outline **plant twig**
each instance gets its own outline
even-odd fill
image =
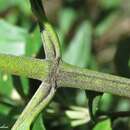
[[[86,90],[92,90],[101,92],[105,92],[120,96],[129,97],[130,99],[130,79],[112,75],[110,74],[106,74],[99,72],[94,71],[73,66],[63,62],[60,62],[59,67],[59,71],[57,75],[57,84],[58,86],[67,87],[78,88]],[[46,60],[42,60],[31,58],[27,58],[23,57],[6,55],[0,54],[0,70],[13,74],[21,76],[26,76],[31,78],[36,79],[43,81],[46,77],[49,72],[52,62],[53,61]]]
[[[94,71],[86,69],[79,68],[74,66],[70,66],[69,64],[62,63],[60,67],[58,82],[60,86],[64,86],[68,87],[79,88],[83,89],[92,90],[100,92],[104,92],[111,93],[117,95],[126,97],[130,97],[130,79],[125,78],[117,76],[112,75],[110,74],[106,74],[99,72]]]
[[[50,67],[51,67],[51,61],[35,59],[33,58],[22,57],[10,55],[2,54],[0,54],[0,70],[4,71],[6,73],[10,73],[16,75],[26,76],[30,78],[42,80],[44,80],[47,75],[48,75]]]
[[[42,83],[33,97],[24,110],[16,122],[11,130],[30,130],[30,126],[32,122],[37,116],[39,113],[39,111],[42,111],[47,105],[53,97],[55,93],[55,88],[51,86],[51,85],[48,81],[44,81],[46,82]]]
[[[31,100],[27,105],[26,107],[14,125],[12,129],[13,130],[29,130],[32,122],[33,122],[36,117],[45,107],[50,101],[54,95],[56,90],[57,80],[57,75],[59,63],[59,60],[61,55],[60,51],[59,40],[53,28],[49,22],[48,21],[45,15],[44,9],[42,4],[42,0],[30,0],[31,5],[32,9],[38,20],[41,31],[41,35],[43,42],[46,58],[52,61],[51,68],[50,66],[49,71],[45,80],[42,81],[42,83]]]

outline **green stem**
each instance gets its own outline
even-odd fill
[[[22,57],[10,55],[0,54],[0,70],[5,71],[3,72],[10,73],[16,75],[24,76],[35,79],[42,80],[46,78],[49,72],[50,67],[51,65],[51,61],[35,59],[33,58]]]
[[[45,52],[46,58],[53,60],[55,59],[53,58],[59,59],[57,58],[61,57],[61,53],[59,39],[53,27],[47,19],[46,15],[45,14],[44,8],[42,2],[42,0],[30,0],[31,7],[33,12],[37,19],[40,27],[41,33],[41,37],[42,39]]]
[[[58,74],[57,81],[58,86],[68,87],[84,89],[88,90],[92,90],[101,92],[105,92],[117,95],[126,97],[130,97],[130,79],[125,78],[108,74],[106,74],[99,72],[93,71],[86,69],[81,68],[74,66],[61,62],[59,66],[59,70]],[[16,56],[12,56],[0,54],[0,70],[13,74],[18,75],[26,76],[31,78],[36,79],[43,81],[45,79],[49,72],[52,62],[48,60],[42,60],[30,58],[20,57]]]
[[[51,86],[51,84],[50,83],[45,81],[46,82],[42,82],[42,83],[36,92],[33,97],[27,105],[26,107],[16,122],[11,130],[30,130],[31,123],[32,123],[37,116],[48,104],[53,97],[55,93],[55,88]]]
[[[60,66],[59,70],[60,70],[58,79],[58,85],[61,86],[76,88],[84,89],[89,90],[93,90],[99,92],[104,92],[125,97],[129,97],[130,99],[130,79],[117,76],[109,74],[107,74],[90,70],[81,68],[67,64],[63,63]]]

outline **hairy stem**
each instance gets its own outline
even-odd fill
[[[44,81],[40,86],[30,101],[27,105],[22,113],[16,122],[11,130],[30,130],[30,126],[31,124],[38,115],[48,104],[53,97],[55,93],[55,91],[56,91],[54,87],[52,87],[50,83],[46,81]]]
[[[41,60],[32,58],[22,57],[10,55],[0,54],[0,70],[5,72],[8,73],[16,75],[25,76],[31,78],[40,80],[44,80],[47,76],[49,72],[50,64],[51,66],[51,61]]]
[[[62,65],[61,63],[60,70],[58,80],[59,85],[62,86],[76,88],[84,89],[88,90],[92,90],[100,92],[105,92],[110,93],[116,95],[127,97],[130,97],[130,79],[125,78],[108,74],[103,73],[90,70],[77,67],[67,64],[63,63]]]
[[[101,92],[105,92],[110,93],[116,95],[127,97],[130,97],[130,79],[125,78],[108,74],[106,74],[99,72],[93,71],[86,69],[81,68],[67,64],[63,62],[60,62],[58,75],[57,80],[57,85],[59,86],[77,88],[89,90],[92,90]],[[16,56],[12,56],[0,54],[0,70],[13,74],[21,76],[20,75],[26,76],[31,78],[36,79],[43,81],[49,73],[50,67],[52,64],[52,62],[48,60],[42,60],[31,58],[20,57]]]

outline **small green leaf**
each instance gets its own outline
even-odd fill
[[[0,94],[5,95],[9,97],[11,96],[12,91],[13,87],[12,80],[11,76],[3,72],[0,72]]]
[[[32,130],[46,130],[44,124],[43,123],[42,114],[40,114],[34,123],[33,126]]]
[[[66,39],[65,41],[66,36],[74,23],[75,22],[77,18],[77,14],[75,10],[71,8],[64,8],[66,9],[62,9],[59,14],[59,21],[58,19],[59,23],[59,28],[57,32],[58,32],[58,35],[60,40],[62,52],[62,54],[65,50],[66,42],[65,44]]]
[[[0,104],[0,113],[7,115],[9,112],[11,108],[9,108],[9,107],[2,104]]]
[[[59,26],[61,27],[59,27],[63,34],[64,32],[66,34],[74,22],[76,18],[76,16],[77,16],[75,11],[71,8],[66,8],[68,9],[61,10],[59,14]]]
[[[0,12],[4,11],[11,7],[16,6],[23,12],[25,13],[23,14],[27,14],[27,15],[31,13],[31,10],[27,7],[29,7],[29,1],[27,0],[21,0],[23,1],[19,0],[15,1],[16,0],[6,0],[6,3],[5,0],[0,0]]]
[[[109,111],[110,109],[111,103],[112,105],[113,98],[111,94],[104,93],[101,99],[100,105],[101,103],[100,107],[100,110],[103,111]]]
[[[3,53],[17,55],[24,55],[25,53],[25,49],[26,39],[28,35],[26,31],[26,30],[20,28],[16,26],[12,25],[8,23],[3,20],[0,20],[0,53]]]
[[[76,65],[82,67],[86,67],[88,64],[90,56],[91,47],[92,31],[92,27],[90,22],[86,21],[85,22],[84,21],[78,29],[76,34],[74,38],[71,42],[64,55],[63,56],[63,60],[73,65]]]
[[[96,28],[95,31],[96,36],[98,37],[102,35],[112,26],[114,21],[116,20],[117,16],[117,12],[115,12],[113,13],[108,16],[106,17],[108,18],[106,18],[99,23]]]
[[[29,88],[29,80],[28,79],[24,77],[20,77],[23,88],[23,90],[26,96],[28,94]]]
[[[97,123],[93,130],[112,130],[111,124],[111,120],[109,119],[107,119],[102,121],[98,123]]]
[[[26,56],[31,56],[35,57],[37,54],[39,50],[42,45],[41,37],[38,26],[34,31],[35,32],[30,33],[28,39],[27,38],[26,51]],[[44,52],[44,49],[43,50]]]

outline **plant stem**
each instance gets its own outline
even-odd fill
[[[56,89],[50,85],[52,84],[46,81],[45,82],[43,81],[42,83],[30,101],[27,105],[22,113],[16,122],[11,130],[30,130],[30,126],[31,124],[38,115],[48,104],[53,97],[55,93]]]
[[[16,75],[24,76],[35,79],[41,80],[46,79],[44,78],[48,76],[46,75],[48,75],[51,63],[51,61],[42,60],[31,58],[10,55],[0,54],[0,70],[5,72],[8,73]]]
[[[59,86],[77,88],[89,90],[92,90],[100,92],[105,92],[120,96],[129,97],[130,99],[130,79],[125,78],[108,74],[106,74],[99,72],[93,71],[86,69],[81,68],[67,64],[63,62],[60,62],[58,75],[57,78],[57,85]],[[42,60],[31,58],[20,57],[16,56],[12,56],[0,54],[0,70],[13,74],[18,75],[26,76],[31,78],[36,79],[43,81],[49,73],[50,67],[52,64],[52,62],[48,60]]]
[[[90,70],[81,68],[67,64],[64,63],[60,65],[60,69],[59,76],[57,80],[58,80],[59,86],[63,86],[68,87],[77,88],[89,90],[92,90],[100,92],[105,92],[125,97],[129,97],[130,99],[130,79],[117,76],[109,74],[107,74]]]

